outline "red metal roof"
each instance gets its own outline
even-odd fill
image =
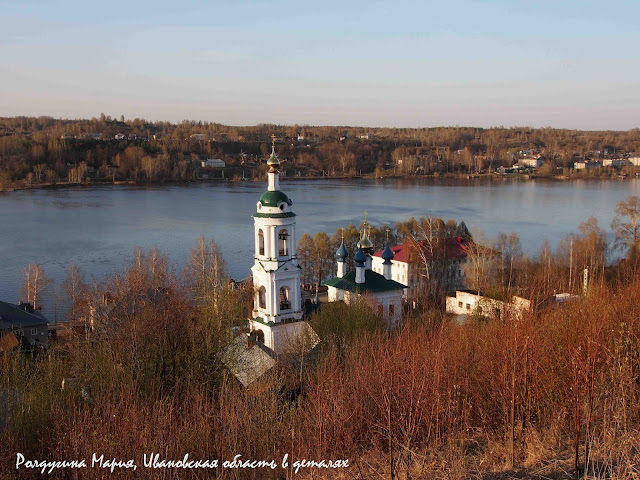
[[[446,252],[448,258],[463,258],[467,256],[468,243],[458,236],[447,239]],[[390,247],[394,255],[394,261],[407,263],[413,246],[411,242],[405,242],[405,243]],[[427,242],[423,240],[419,242],[423,249],[427,249]],[[381,257],[383,249],[382,249],[375,252],[372,256]]]

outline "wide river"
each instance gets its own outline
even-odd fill
[[[97,280],[110,272],[121,270],[137,245],[145,249],[156,245],[180,271],[187,260],[189,251],[201,234],[216,240],[228,265],[229,272],[235,280],[248,277],[253,260],[253,214],[260,195],[266,190],[266,182],[240,182],[236,183],[149,187],[127,186],[100,186],[51,190],[25,190],[0,194],[0,300],[17,303],[25,265],[37,261],[55,282],[44,302],[44,312],[51,317],[60,317],[62,309],[58,300],[68,265],[76,263],[90,280],[93,275]],[[488,238],[502,231],[519,233],[525,253],[535,255],[546,238],[555,249],[559,241],[589,217],[594,216],[611,237],[610,225],[617,203],[632,195],[640,195],[640,180],[577,181],[569,182],[494,180],[474,180],[467,182],[380,180],[358,180],[299,181],[282,182],[281,187],[293,201],[293,208],[297,215],[297,234],[325,231],[331,234],[351,222],[359,226],[365,209],[369,212],[369,220],[375,225],[431,215],[466,222],[473,234],[482,231]]]

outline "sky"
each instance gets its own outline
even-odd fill
[[[640,1],[566,0],[332,1],[127,1],[96,2],[0,0],[0,116],[49,115],[58,118],[92,118],[101,114],[177,122],[186,119],[248,126],[260,123],[390,127],[479,126],[522,126],[568,128],[588,130],[624,130],[640,127]]]

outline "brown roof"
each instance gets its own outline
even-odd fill
[[[12,332],[0,337],[0,353],[8,352],[8,351],[12,350],[20,344],[13,332]]]

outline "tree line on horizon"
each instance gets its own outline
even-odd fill
[[[0,117],[0,188],[23,187],[60,182],[121,181],[155,182],[196,180],[200,173],[200,161],[207,158],[222,158],[230,169],[227,178],[237,175],[259,179],[264,178],[264,162],[270,150],[271,135],[277,135],[277,154],[284,160],[283,171],[289,175],[363,175],[469,174],[512,165],[517,152],[532,149],[545,155],[547,162],[541,174],[550,175],[570,168],[574,160],[587,158],[607,149],[613,152],[640,152],[640,130],[618,131],[586,131],[546,128],[510,127],[481,128],[465,127],[404,128],[382,128],[260,124],[255,126],[238,127],[206,122],[184,121],[180,123],[152,122],[142,119],[112,118],[103,114],[99,118],[71,120],[55,119],[51,117]],[[114,140],[117,133],[137,135],[135,140]],[[83,138],[87,133],[100,133],[103,140]]]

